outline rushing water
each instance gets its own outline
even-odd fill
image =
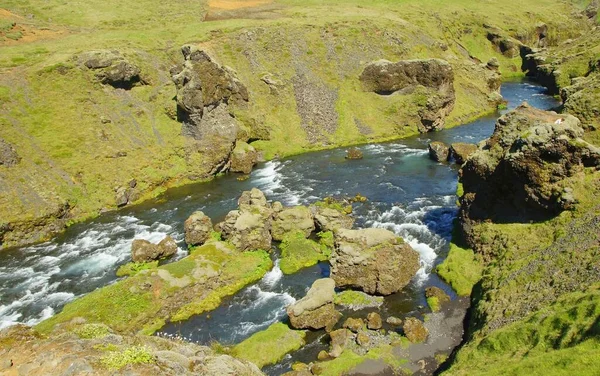
[[[432,162],[427,156],[427,143],[434,140],[446,142],[477,142],[491,135],[497,114],[464,126],[389,143],[360,146],[365,158],[357,161],[345,161],[345,149],[337,149],[311,153],[282,160],[267,162],[257,167],[248,180],[240,182],[232,175],[219,178],[211,182],[171,190],[159,199],[115,213],[108,213],[92,221],[72,226],[62,235],[47,243],[3,252],[0,261],[0,328],[19,322],[34,324],[54,314],[72,299],[116,280],[115,272],[118,266],[130,261],[130,244],[135,237],[157,242],[167,234],[173,236],[181,246],[176,258],[185,256],[183,240],[183,222],[193,211],[202,210],[216,222],[235,206],[241,192],[256,187],[264,191],[268,199],[281,201],[285,205],[308,204],[326,196],[353,195],[359,193],[369,198],[367,203],[357,205],[354,212],[358,227],[381,227],[390,229],[403,237],[421,256],[421,268],[409,286],[386,301],[383,312],[401,316],[425,304],[422,292],[425,285],[434,284],[448,290],[430,270],[444,257],[453,219],[456,215],[455,192],[457,181],[457,166]],[[224,302],[216,311],[195,317],[179,325],[169,324],[163,331],[171,334],[178,333],[195,342],[208,343],[214,340],[226,343],[238,342],[273,323],[285,318],[285,306],[303,296],[314,279],[329,275],[328,265],[323,263],[285,277],[277,266],[258,283],[244,289]],[[506,83],[501,90],[511,109],[526,99],[533,106],[545,109],[558,105],[554,99],[543,94],[543,88],[527,83]],[[310,333],[309,345],[295,355],[295,359],[313,359],[322,345],[320,332]],[[267,370],[270,374],[278,374],[289,366],[289,360]]]

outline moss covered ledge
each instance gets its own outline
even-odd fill
[[[151,334],[162,327],[168,320],[173,321],[187,319],[192,315],[215,309],[220,303],[222,298],[233,294],[245,286],[260,279],[273,265],[266,251],[239,252],[226,242],[212,241],[202,246],[191,250],[191,255],[178,261],[159,267],[151,267],[134,275],[86,295],[66,305],[62,312],[36,326],[36,330],[44,334],[50,333],[58,324],[65,323],[77,317],[82,317],[91,322],[96,322],[105,324],[115,331],[123,333],[136,332]]]

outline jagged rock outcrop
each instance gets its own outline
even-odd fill
[[[117,88],[126,89],[130,89],[137,84],[144,83],[140,76],[141,72],[140,68],[125,58],[119,51],[109,50],[96,50],[83,53],[77,56],[77,60],[80,65],[95,72],[96,78],[103,84],[107,84]]]
[[[286,234],[302,233],[306,239],[315,229],[314,219],[309,208],[304,206],[297,206],[295,207],[285,208],[275,214],[273,220],[271,228],[271,233],[274,240],[281,241],[283,240]]]
[[[558,66],[550,62],[548,62],[547,51],[545,50],[532,49],[528,47],[523,47],[521,53],[523,59],[522,70],[525,71],[527,76],[532,77],[543,86],[547,88],[548,94],[553,95],[559,94],[560,87],[559,83],[562,72]]]
[[[383,295],[388,295],[398,291],[408,284],[411,279],[419,268],[419,254],[400,238],[389,230],[375,228],[355,230],[339,229],[335,234],[335,247],[330,261],[331,265],[331,277],[335,280],[337,287],[350,287],[360,289],[370,294],[376,293]]]
[[[521,49],[522,43],[519,41],[506,35],[503,31],[497,28],[490,26],[486,26],[487,30],[487,39],[494,45],[498,52],[509,58],[514,58],[520,56]]]
[[[248,92],[245,86],[238,80],[234,71],[217,63],[204,51],[192,45],[186,45],[182,47],[184,63],[171,69],[171,76],[177,87],[178,119],[183,122],[183,134],[187,135],[199,140],[212,136],[218,135],[235,143],[239,129],[237,123],[227,110],[230,104],[240,104],[248,101]],[[217,109],[221,110],[213,113]]]
[[[106,375],[125,374],[134,376],[151,375],[239,375],[258,376],[263,374],[256,366],[249,362],[226,355],[218,354],[209,348],[188,342],[170,340],[147,335],[133,336],[115,334],[101,324],[88,324],[82,319],[58,330],[56,334],[43,338],[31,328],[23,325],[13,326],[0,332],[0,341],[3,345],[0,366],[0,373],[11,375]]]
[[[1,139],[0,140],[0,166],[11,167],[17,165],[21,159],[12,145],[8,143]]]
[[[425,87],[426,102],[419,108],[419,115],[421,122],[418,130],[423,133],[444,128],[445,117],[453,110],[455,104],[454,75],[451,65],[446,61],[439,59],[426,59],[424,60],[406,60],[395,63],[385,60],[380,60],[367,65],[360,76],[360,80],[365,90],[375,92],[382,95],[387,95],[397,92],[404,94],[412,93],[419,87]]]
[[[195,246],[204,244],[208,240],[213,229],[213,225],[211,219],[207,216],[201,211],[196,211],[184,222],[185,242],[190,246]]]
[[[306,296],[301,299],[287,308],[287,312],[290,319],[291,326],[298,329],[320,329],[325,328],[326,331],[330,331],[342,315],[336,311],[333,303],[335,296],[335,283],[333,279],[329,278],[317,279],[314,283],[313,283]]]
[[[490,219],[498,222],[540,220],[556,214],[571,207],[574,203],[569,187],[564,184],[563,180],[581,171],[585,167],[600,167],[600,149],[582,140],[583,130],[578,119],[573,116],[535,109],[524,103],[513,111],[499,118],[492,137],[466,161],[461,170],[461,181],[465,192],[461,199],[461,209],[460,216],[464,229],[468,233],[469,221]]]
[[[450,152],[450,157],[454,159],[457,164],[462,165],[468,158],[471,155],[477,150],[477,145],[473,144],[465,143],[452,143],[450,147],[449,154]]]
[[[600,128],[600,97],[598,93],[600,93],[600,73],[591,74],[586,77],[580,77],[572,80],[572,85],[561,89],[560,94],[564,107],[564,111],[577,117],[581,122],[583,128],[587,130],[592,130]]]
[[[450,150],[449,146],[439,141],[435,141],[430,143],[429,143],[428,147],[429,153],[430,158],[435,161],[440,162],[444,162],[448,160],[449,156]]]
[[[233,210],[228,213],[224,221],[216,226],[217,230],[221,232],[224,239],[228,240],[239,250],[243,251],[260,250],[270,250],[272,241],[271,226],[273,210],[267,202],[264,193],[254,187],[251,191],[244,191],[239,200],[239,210]]]
[[[157,244],[155,244],[143,239],[134,239],[131,246],[132,258],[133,262],[148,262],[168,257],[176,253],[178,248],[176,243],[171,236],[166,236],[162,241]]]
[[[181,48],[184,59],[184,63],[171,69],[171,77],[177,88],[177,118],[182,124],[182,134],[189,137],[191,141],[186,153],[192,158],[198,152],[201,156],[205,168],[204,175],[211,175],[229,170],[232,166],[235,171],[246,172],[256,163],[256,154],[249,145],[244,145],[248,138],[248,133],[233,115],[233,109],[238,108],[243,108],[249,99],[247,89],[238,79],[232,69],[217,63],[204,51],[192,45],[186,45]]]

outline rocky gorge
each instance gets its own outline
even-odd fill
[[[438,16],[443,29],[429,40],[409,39],[421,29],[391,16],[384,21],[403,30],[394,35],[368,23],[374,9],[366,10],[358,45],[348,20],[312,27],[324,44],[314,43],[311,32],[290,42],[298,25],[251,26],[232,30],[212,30],[210,39],[171,47],[153,57],[141,49],[78,51],[52,57],[59,63],[42,67],[45,61],[21,68],[56,86],[40,86],[7,73],[2,78],[16,84],[0,102],[3,118],[12,125],[0,134],[0,170],[4,184],[1,203],[21,202],[2,211],[0,231],[3,247],[39,241],[69,225],[83,235],[70,245],[69,236],[28,248],[7,249],[1,271],[22,278],[13,265],[28,264],[22,271],[51,294],[25,282],[2,284],[2,295],[17,300],[0,308],[8,326],[19,320],[35,327],[12,326],[0,333],[1,372],[12,374],[48,374],[49,370],[70,374],[262,374],[316,375],[413,373],[418,374],[580,373],[593,375],[598,366],[598,171],[600,166],[595,95],[597,36],[592,1],[583,13],[572,4],[561,4],[571,11],[549,16],[542,9],[517,29],[520,13],[483,23],[452,24],[465,14]],[[92,89],[78,98],[82,110],[93,108],[95,132],[106,148],[94,149],[86,141],[87,113],[81,117],[79,144],[59,144],[21,126],[30,119],[38,119],[42,128],[71,112],[43,117],[38,106],[39,89],[65,90],[69,82]],[[522,69],[561,97],[562,106],[536,108],[537,93],[527,97],[533,106],[501,92],[500,80]],[[272,161],[257,166],[258,162],[310,150],[413,135],[401,143],[362,146],[317,154]],[[483,125],[430,133],[505,106],[509,108]],[[168,187],[230,173],[241,172],[206,183],[148,200]],[[257,10],[294,19],[306,8],[288,4]],[[136,224],[145,211],[150,217],[178,217],[177,221]],[[90,249],[89,258],[64,263],[63,258]],[[79,225],[73,223],[116,207],[123,208]],[[25,90],[27,106],[17,110],[18,90]],[[268,42],[284,40],[286,48],[274,51]],[[13,132],[32,133],[26,146]],[[283,177],[287,165],[303,173]],[[206,20],[232,14],[209,11]],[[121,126],[130,120],[134,131],[128,135]],[[403,9],[410,13],[428,9],[414,6]],[[454,208],[456,175],[459,209]],[[78,288],[78,275],[89,280]],[[100,158],[93,150],[109,153]]]

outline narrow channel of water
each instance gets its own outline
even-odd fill
[[[94,220],[72,226],[62,235],[47,243],[3,252],[0,261],[0,328],[19,322],[34,324],[58,312],[70,300],[116,280],[115,272],[118,266],[130,261],[130,243],[136,237],[156,242],[168,234],[180,243],[179,257],[185,256],[183,240],[183,222],[193,211],[202,210],[216,222],[235,206],[241,192],[256,187],[264,191],[269,199],[280,201],[286,205],[307,204],[330,195],[354,195],[359,192],[370,200],[356,206],[357,227],[383,227],[394,231],[406,239],[421,255],[421,267],[418,274],[404,291],[388,299],[384,308],[386,312],[401,316],[424,305],[423,288],[432,284],[448,289],[429,271],[444,257],[453,219],[456,214],[454,195],[457,181],[457,167],[433,162],[427,158],[427,143],[433,140],[447,142],[478,142],[492,133],[497,114],[460,127],[384,144],[365,145],[360,147],[364,154],[364,160],[346,161],[344,148],[306,154],[282,160],[267,162],[257,167],[247,181],[238,182],[235,175],[224,176],[211,182],[172,189],[159,199],[113,213],[108,213]],[[214,340],[226,343],[238,342],[276,321],[284,319],[284,306],[304,295],[313,280],[329,275],[327,264],[321,264],[290,276],[282,276],[277,267],[258,283],[242,290],[209,315],[199,315],[182,324],[165,328],[168,332],[179,333],[198,343],[208,343]],[[525,100],[535,107],[546,109],[558,105],[554,99],[543,94],[543,88],[527,83],[506,83],[501,90],[511,109]],[[294,357],[300,359],[313,357],[321,346],[318,333],[312,333],[311,344]],[[271,374],[277,374],[289,366],[288,362],[266,370]]]

